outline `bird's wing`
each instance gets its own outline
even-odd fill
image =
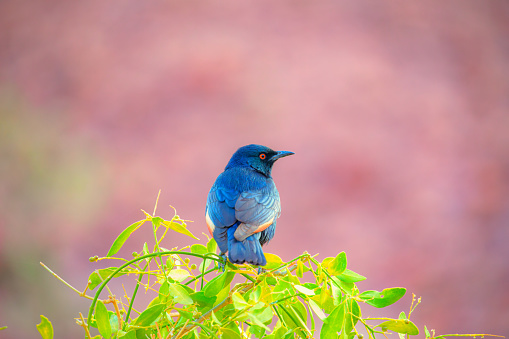
[[[266,189],[254,191],[249,191],[241,193],[236,202],[235,207],[235,217],[241,223],[235,232],[235,238],[240,241],[255,233],[261,232],[271,225],[280,215],[281,210],[279,194],[275,187],[271,187],[270,189]]]
[[[216,227],[223,228],[231,226],[237,221],[236,219],[234,206],[240,194],[240,193],[233,190],[217,186],[213,186],[210,191],[207,199],[206,220],[211,234]]]

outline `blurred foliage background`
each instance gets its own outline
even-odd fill
[[[189,226],[195,235],[205,231],[204,208],[208,189],[238,146],[255,142],[277,149],[294,151],[296,155],[276,165],[273,173],[281,195],[283,211],[275,238],[266,249],[288,261],[306,250],[323,258],[346,250],[350,268],[370,278],[359,287],[368,290],[400,285],[424,299],[412,318],[421,329],[425,324],[441,333],[460,332],[509,335],[509,111],[509,6],[508,2],[463,0],[415,2],[401,1],[282,1],[216,2],[178,1],[0,1],[0,325],[10,327],[1,333],[2,338],[38,338],[35,326],[43,313],[55,324],[55,337],[77,337],[81,329],[71,319],[89,305],[38,266],[41,260],[78,289],[98,265],[87,262],[90,255],[105,255],[115,236],[130,223],[143,218],[139,208],[151,211],[159,189],[163,189],[157,213],[171,219],[171,203],[183,218],[196,221]],[[166,248],[184,244],[185,238],[167,239]],[[126,250],[139,250],[140,244],[130,240]]]

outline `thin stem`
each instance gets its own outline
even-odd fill
[[[130,314],[132,310],[133,304],[143,277],[144,273],[143,273],[146,269],[148,267],[148,263],[147,262],[145,266],[143,269],[142,273],[139,274],[138,280],[134,289],[132,298],[130,299],[129,304],[128,310],[126,314],[126,320],[124,324],[124,331],[129,321]],[[89,312],[89,317],[91,316]]]
[[[45,263],[40,262],[41,266],[42,266],[48,271],[55,277],[63,283],[81,296],[89,299],[92,300],[93,298],[85,294],[85,292],[82,292],[78,290],[68,283],[65,280],[55,273],[48,267],[44,264]]]

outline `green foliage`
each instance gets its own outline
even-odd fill
[[[86,338],[116,338],[120,339],[159,338],[203,339],[208,338],[262,338],[271,339],[300,337],[305,338],[363,338],[362,332],[373,338],[386,338],[392,331],[401,337],[420,334],[417,326],[410,320],[410,316],[420,301],[413,299],[408,316],[402,311],[398,319],[363,317],[360,306],[382,308],[393,304],[403,297],[406,290],[400,287],[388,288],[381,291],[370,290],[361,292],[355,284],[367,278],[347,268],[347,256],[343,251],[335,257],[329,257],[320,261],[306,252],[291,261],[285,262],[277,255],[266,253],[267,264],[260,273],[257,267],[227,263],[224,272],[218,269],[218,265],[209,268],[212,263],[223,263],[222,257],[216,254],[217,244],[210,238],[204,243],[196,243],[182,248],[164,249],[161,245],[168,232],[174,231],[198,240],[187,227],[187,222],[175,214],[171,221],[145,213],[146,218],[129,225],[114,241],[106,257],[91,257],[91,261],[107,260],[119,263],[90,273],[86,290],[81,293],[43,265],[51,273],[82,296],[92,300],[86,319],[81,313],[77,321],[83,328]],[[139,228],[146,224],[152,225],[154,238],[150,247],[146,241],[139,253],[133,253],[134,259],[114,258],[129,237]],[[130,279],[137,282],[131,294],[117,299],[108,285],[114,279]],[[133,306],[140,287],[153,294],[152,302],[137,311]],[[44,339],[53,337],[52,324],[41,315],[42,323],[36,326]],[[438,338],[446,336],[435,336],[424,327],[425,338]],[[107,299],[100,299],[105,289],[109,292]],[[93,296],[86,295],[87,291],[94,291]],[[92,337],[91,330],[99,333]]]
[[[53,339],[53,329],[52,324],[45,316],[41,315],[41,323],[37,325],[36,326],[43,339]]]

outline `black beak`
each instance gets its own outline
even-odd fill
[[[285,151],[278,151],[271,159],[272,161],[276,161],[277,159],[291,155],[295,154],[293,153],[295,152]]]

